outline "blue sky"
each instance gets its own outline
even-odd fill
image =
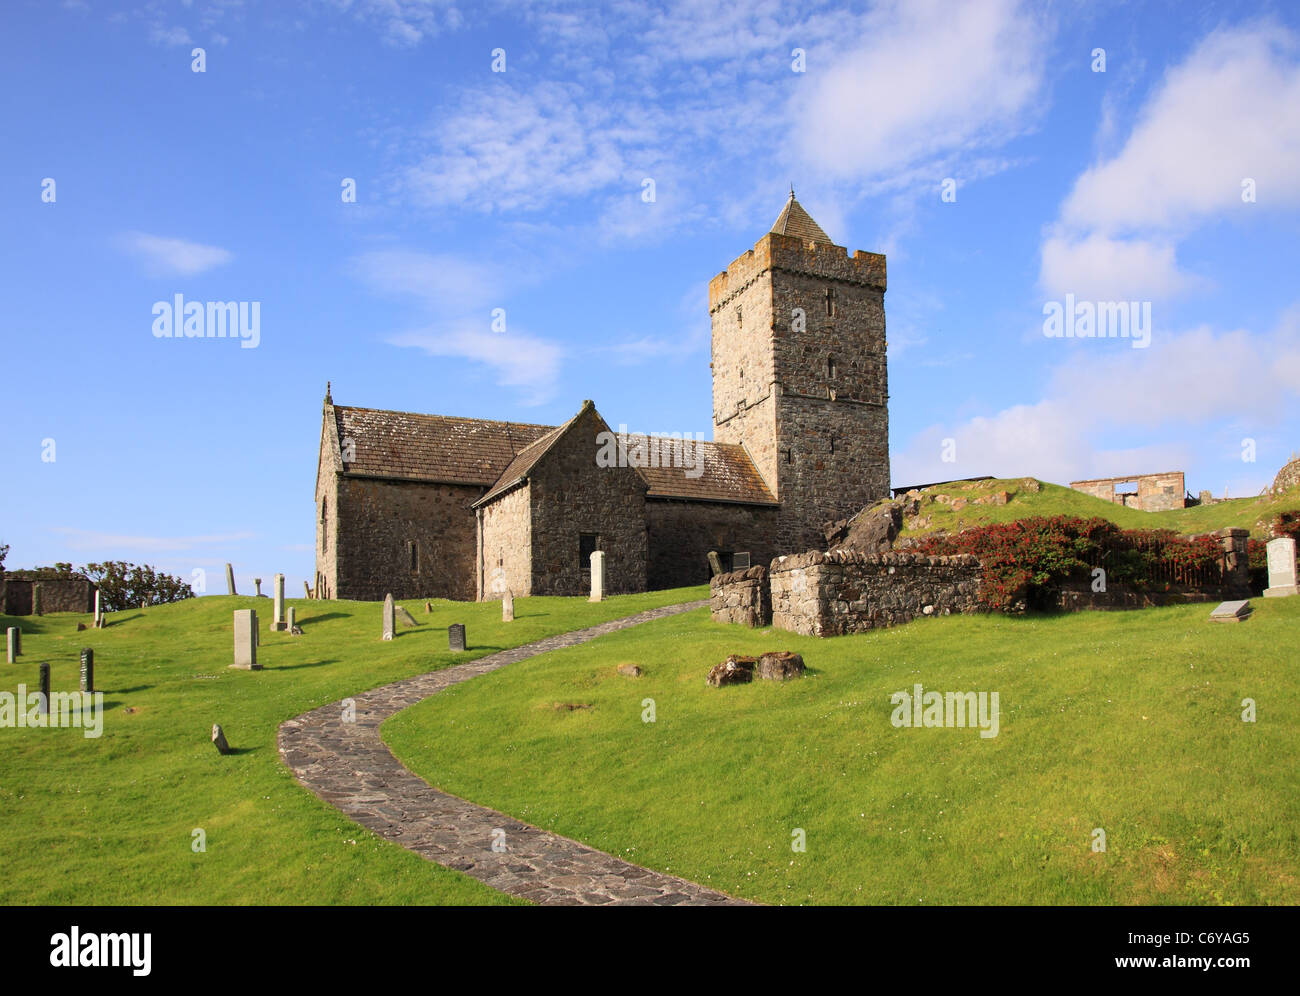
[[[880,3],[861,5],[718,2],[575,4],[407,2],[61,4],[12,0],[0,15],[0,212],[6,370],[0,541],[12,544],[8,567],[127,558],[189,577],[201,568],[218,594],[224,562],[234,562],[242,589],[283,570],[293,592],[313,573],[313,489],[324,384],[339,404],[559,424],[591,397],[608,420],[636,431],[711,433],[707,282],[769,229],[793,181],[800,200],[838,244],[888,254],[892,466],[895,484],[987,474],[1069,479],[1185,469],[1189,490],[1256,494],[1300,443],[1300,17],[1291,3]],[[1073,299],[1150,303],[1151,342],[1045,337],[1044,306]],[[256,349],[231,339],[156,338],[154,304],[184,300],[257,302],[261,315]],[[356,180],[356,202],[343,202],[344,178]],[[505,309],[505,333],[491,330],[495,308]]]

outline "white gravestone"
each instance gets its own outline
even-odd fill
[[[240,669],[253,670],[262,669],[257,660],[257,638],[258,622],[255,609],[234,610],[234,661],[231,667]]]
[[[596,550],[590,556],[591,592],[589,601],[598,602],[603,600],[605,588],[605,551]]]
[[[394,639],[395,629],[395,609],[393,599],[391,593],[386,595],[383,607],[383,628],[382,639],[386,641],[390,641]]]
[[[288,629],[285,617],[285,576],[281,573],[276,573],[274,580],[274,587],[273,618],[272,629],[276,631],[283,631]]]
[[[1300,594],[1300,590],[1297,586],[1296,539],[1284,537],[1270,540],[1267,545],[1267,566],[1269,587],[1263,592],[1266,597],[1281,597]]]

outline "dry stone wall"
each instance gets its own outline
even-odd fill
[[[748,569],[715,576],[710,583],[710,598],[711,618],[716,622],[735,623],[752,627],[763,627],[771,624],[772,617],[767,568],[760,565]]]

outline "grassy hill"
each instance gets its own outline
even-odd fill
[[[88,740],[80,729],[0,729],[0,862],[13,872],[0,879],[0,904],[488,904],[514,901],[370,834],[300,787],[279,759],[275,739],[279,723],[312,708],[393,681],[565,631],[707,594],[705,588],[613,597],[594,605],[581,598],[519,598],[515,623],[502,624],[499,603],[471,604],[435,600],[432,615],[408,602],[420,625],[384,643],[378,603],[293,600],[304,636],[269,632],[270,599],[211,597],[111,615],[108,629],[76,631],[90,616],[0,617],[0,627],[21,626],[25,653],[15,664],[0,663],[0,691],[36,690],[39,661],[51,662],[53,692],[77,690],[79,648],[95,648],[97,687],[105,693],[103,734]],[[260,672],[232,671],[232,609],[253,607],[264,613]],[[467,624],[468,652],[450,653],[445,628],[453,621]],[[236,754],[222,758],[209,742],[212,723],[221,723]],[[206,833],[206,853],[191,850],[196,828]]]
[[[1259,600],[1254,618],[1235,626],[1209,623],[1209,605],[1029,618],[954,616],[827,640],[713,624],[705,611],[673,617],[528,661],[452,688],[388,720],[384,738],[411,769],[444,789],[642,864],[769,904],[1297,904],[1300,898],[1300,694],[1291,647],[1300,617],[1300,598]],[[921,683],[926,690],[999,692],[1000,730],[987,740],[974,729],[896,729],[891,723],[891,694]],[[780,649],[803,653],[810,673],[797,681],[706,689],[705,673],[727,655]],[[621,662],[640,664],[645,676],[634,681],[616,673]],[[1257,723],[1241,719],[1246,698],[1257,703]],[[654,699],[657,719],[643,723],[644,700]],[[791,849],[796,830],[806,833],[806,852]],[[1092,850],[1097,828],[1106,832],[1106,851]],[[581,703],[584,709],[556,710],[555,703]]]
[[[1249,529],[1254,537],[1266,540],[1271,519],[1280,511],[1300,509],[1300,487],[1275,497],[1241,498],[1196,507],[1157,512],[1149,512],[1118,505],[1063,486],[1038,481],[1038,492],[1024,488],[1024,479],[999,479],[986,481],[939,485],[921,492],[921,511],[916,520],[905,521],[903,535],[917,535],[941,529],[954,531],[971,526],[1037,516],[1103,517],[1129,529],[1169,528],[1185,534],[1198,534],[1228,527]],[[999,492],[1008,492],[1009,500],[1006,505],[978,504]],[[955,511],[951,503],[965,498],[965,507]]]

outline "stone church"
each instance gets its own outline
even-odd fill
[[[709,305],[712,323],[713,440],[679,442],[622,433],[615,433],[589,400],[561,427],[341,406],[325,395],[316,487],[316,596],[377,601],[390,591],[397,598],[491,599],[509,588],[516,595],[580,595],[589,592],[589,553],[605,550],[607,594],[707,583],[715,550],[724,569],[824,546],[823,523],[853,514],[889,492],[884,255],[836,247],[792,193],[771,230],[709,283]],[[618,460],[603,459],[613,439]]]

